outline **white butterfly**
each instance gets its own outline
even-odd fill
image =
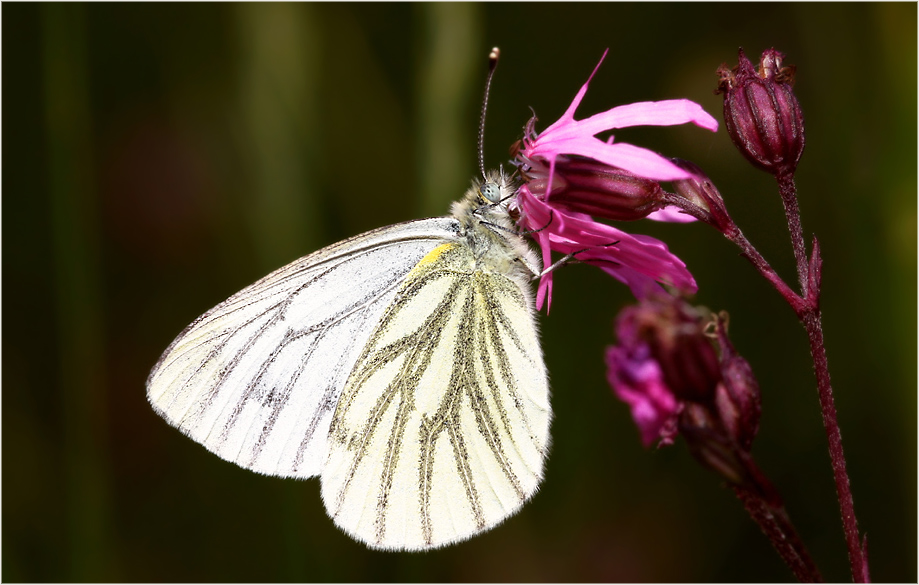
[[[452,216],[412,221],[375,230],[327,247],[277,270],[199,317],[170,345],[151,372],[147,384],[148,399],[162,418],[222,458],[263,474],[298,478],[321,477],[323,502],[334,522],[349,535],[375,549],[420,550],[451,544],[493,527],[518,510],[538,489],[549,442],[550,406],[546,371],[538,339],[530,282],[541,264],[512,226],[505,203],[515,192],[503,173],[491,173],[483,184],[473,186],[452,209]]]

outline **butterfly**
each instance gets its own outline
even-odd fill
[[[377,229],[326,247],[277,270],[211,309],[188,326],[164,352],[147,379],[147,396],[155,411],[172,425],[225,460],[266,475],[299,478],[319,476],[324,506],[338,528],[374,549],[421,550],[448,545],[494,527],[515,512],[535,493],[543,477],[551,416],[547,375],[538,336],[531,282],[542,265],[513,225],[507,208],[516,188],[502,170],[477,180],[446,217],[417,220]]]

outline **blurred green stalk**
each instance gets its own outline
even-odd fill
[[[320,146],[318,138],[319,94],[322,36],[316,25],[315,7],[308,4],[283,4],[241,3],[233,6],[232,11],[239,36],[238,95],[242,137],[240,148],[249,176],[241,198],[243,212],[260,267],[267,272],[310,252],[321,242],[324,229],[314,171]],[[281,496],[276,508],[280,518],[285,565],[278,570],[286,581],[301,581],[309,572],[303,561],[303,551],[309,547],[303,531],[307,530],[302,502],[304,485],[287,479],[284,486],[278,486]]]
[[[459,199],[476,174],[476,149],[477,117],[471,115],[470,102],[478,102],[484,88],[489,48],[482,45],[480,32],[483,28],[480,5],[469,3],[435,3],[418,3],[424,38],[418,39],[419,53],[416,80],[417,107],[415,148],[419,181],[421,217],[447,215],[449,202]]]
[[[98,210],[93,174],[91,118],[87,83],[86,45],[83,6],[79,4],[44,4],[42,8],[42,41],[46,131],[57,312],[60,386],[63,424],[66,530],[70,565],[51,579],[71,581],[101,581],[117,579],[111,564],[114,557],[110,544],[109,481],[106,434],[106,399],[102,313],[100,289]]]
[[[233,10],[239,35],[239,107],[243,137],[239,145],[250,176],[243,195],[244,213],[260,265],[265,270],[272,270],[312,250],[321,238],[322,229],[312,168],[317,158],[317,129],[321,36],[315,25],[314,7],[308,4],[282,4],[240,3]]]

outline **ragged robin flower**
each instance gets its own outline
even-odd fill
[[[551,265],[551,251],[567,254],[576,253],[578,261],[596,265],[625,284],[640,298],[660,288],[659,282],[683,292],[695,292],[696,283],[683,262],[669,251],[663,242],[647,236],[630,234],[594,219],[630,220],[645,218],[663,221],[693,221],[691,217],[663,204],[659,182],[690,178],[691,174],[660,155],[647,149],[610,139],[603,141],[595,135],[613,129],[644,125],[666,126],[690,122],[712,131],[717,130],[718,122],[694,102],[683,99],[627,104],[577,121],[574,115],[586,92],[596,68],[562,117],[539,134],[535,130],[535,118],[530,120],[515,160],[524,182],[517,195],[516,206],[521,215],[518,224],[533,235],[540,245],[545,266]],[[537,307],[551,299],[552,275],[550,271],[542,277],[537,295]]]
[[[609,382],[616,396],[628,405],[646,447],[657,441],[665,445],[671,443],[677,434],[682,435],[698,460],[733,483],[747,481],[750,472],[745,460],[758,429],[760,409],[759,389],[748,363],[736,353],[727,336],[725,316],[714,316],[705,309],[694,307],[679,297],[661,294],[648,296],[637,304],[623,309],[616,321],[616,345],[608,348],[606,358]]]

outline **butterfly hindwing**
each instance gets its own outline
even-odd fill
[[[322,494],[328,511],[343,530],[371,546],[390,549],[421,549],[449,544],[495,525],[513,513],[534,493],[542,476],[550,416],[548,387],[526,281],[478,267],[473,249],[458,241],[435,248],[408,274],[359,356],[335,412],[330,429],[329,461],[322,475]]]

